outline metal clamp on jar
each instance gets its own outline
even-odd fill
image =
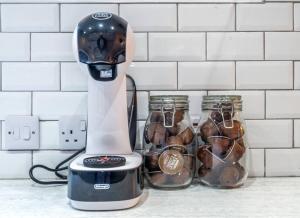
[[[248,175],[247,168],[247,149],[248,147],[245,138],[245,123],[241,116],[242,110],[242,103],[241,96],[204,96],[202,104],[202,117],[199,126],[198,132],[199,140],[198,139],[199,145],[197,155],[198,158],[201,162],[201,166],[198,171],[201,182],[207,185],[222,188],[232,188],[241,186],[245,181]]]
[[[188,96],[182,96],[178,95],[170,96],[169,95],[165,96],[151,96],[149,104],[149,116],[146,123],[144,131],[144,157],[145,175],[150,185],[157,188],[179,188],[186,187],[191,184],[194,175],[195,167],[195,136],[190,119],[189,114]]]

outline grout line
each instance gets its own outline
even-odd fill
[[[292,30],[295,31],[295,4],[296,3],[292,2]]]
[[[176,69],[177,73],[176,71],[177,81],[176,80],[177,83],[177,91],[179,91],[179,72],[178,68],[179,70],[178,64],[179,66],[178,62],[176,62],[176,66],[177,70]]]
[[[59,32],[61,32],[61,5],[59,2],[58,7],[58,12],[59,14],[58,13],[59,19]]]
[[[238,62],[234,61],[234,72],[235,70],[234,75],[234,79],[235,81],[234,80],[235,86],[235,90],[237,90],[237,63]]]
[[[29,62],[33,61],[32,60],[32,56],[31,58],[32,54],[32,41],[31,43],[32,39],[32,33],[29,33]]]
[[[31,152],[31,166],[33,166],[33,149]],[[40,150],[40,149],[39,148],[39,150]]]
[[[149,62],[149,40],[150,36],[149,38],[149,32],[147,32],[147,62]]]
[[[267,94],[265,89],[264,94],[264,119],[268,119],[266,118],[267,114],[266,116],[267,112],[267,104],[266,101],[267,103],[267,98],[266,94]]]
[[[177,2],[176,7],[176,19],[177,25],[176,23],[177,29],[177,33],[179,30],[179,5]]]
[[[118,14],[120,17],[120,10],[121,4],[119,3],[117,4],[118,10]]]
[[[207,50],[208,46],[208,42],[207,44],[208,40],[208,34],[209,33],[205,32],[205,60],[203,61],[207,62],[208,61],[207,52],[208,48]]]
[[[294,129],[295,122],[293,118],[292,123],[292,148],[295,148],[295,127]]]
[[[177,60],[178,61],[170,60],[171,61],[165,60],[153,60],[149,61],[141,60],[133,60],[134,63],[149,63],[147,62],[154,63],[172,63],[176,62],[185,63],[194,63],[213,62],[219,63],[224,62],[268,62],[290,62],[294,61],[299,62],[300,60],[265,60],[265,61],[260,59],[254,60],[250,60],[240,59],[242,60],[236,59],[232,59],[234,60],[197,60],[193,61],[183,60],[185,61]],[[31,60],[32,61],[24,60],[25,61],[17,60],[18,61],[10,60],[6,60],[2,62],[9,63],[30,63],[28,62],[37,63],[56,63],[60,62],[65,63],[76,63],[76,61],[74,60]]]
[[[294,91],[295,89],[295,61],[293,61],[292,64],[292,82],[293,80],[292,87]]]
[[[31,115],[33,115],[33,91],[29,93],[31,93]]]
[[[266,149],[264,149],[264,177],[266,177]]]
[[[59,91],[62,91],[62,79],[61,66],[61,62],[59,62],[59,81],[60,79],[59,84]]]
[[[235,16],[234,20],[235,18],[235,24],[234,22],[235,28],[234,26],[235,33],[237,30],[237,5],[238,4],[234,3],[234,10]]]
[[[266,49],[265,40],[265,32],[263,32],[263,49],[262,47],[263,51],[263,59],[265,62],[266,58],[266,54],[265,49],[266,51],[265,47]]]
[[[133,2],[129,2],[123,1],[125,2],[115,1],[111,0],[110,2],[104,2],[100,4],[107,4],[105,5],[114,4],[124,4],[131,5],[140,4],[144,5],[149,4],[176,4],[176,3],[189,5],[190,4],[206,4],[204,5],[211,4],[234,4],[232,3],[241,4],[266,4],[265,0],[259,1],[254,1],[249,0],[246,2],[241,2],[243,1],[237,2],[228,2],[230,1],[224,2],[210,2],[212,1],[200,2],[202,1],[197,2],[193,1],[187,2],[181,1],[183,2],[177,1],[159,1],[159,2],[156,0],[144,2],[137,2],[139,1]],[[54,0],[46,0],[43,2],[37,2],[33,0],[28,0],[26,1],[22,1],[22,3],[16,2],[11,3],[9,2],[5,2],[1,4],[5,4],[9,5],[20,4],[54,4],[58,2],[59,2],[63,4],[96,4],[101,2],[97,1],[91,1],[87,0],[86,2],[66,1],[60,0],[62,1],[57,0],[53,1]],[[288,1],[280,0],[277,1],[275,0],[271,1],[267,1],[269,2],[280,3],[285,3]]]

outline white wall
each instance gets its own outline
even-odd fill
[[[81,104],[86,101],[86,76],[81,73],[74,61],[71,49],[71,33],[78,21],[84,16],[97,11],[109,11],[120,15],[127,19],[136,33],[136,51],[135,60],[129,72],[137,82],[139,102],[139,123],[141,128],[147,116],[147,106],[148,98],[151,93],[167,93],[171,91],[180,94],[189,94],[191,98],[191,114],[195,117],[200,116],[201,110],[200,106],[201,96],[209,94],[242,94],[244,102],[244,111],[248,126],[252,163],[251,176],[300,176],[300,31],[300,4],[293,1],[282,1],[269,3],[243,4],[230,3],[222,4],[186,4],[182,3],[120,4],[76,4],[53,3],[47,4],[1,4],[0,62],[1,67],[0,118],[3,122],[6,114],[39,115],[41,120],[41,151],[22,151],[14,152],[0,151],[0,178],[25,178],[30,164],[40,162],[54,164],[69,154],[58,150],[58,131],[57,120],[59,116],[71,111],[86,114],[86,105]],[[14,162],[8,170],[7,161]]]

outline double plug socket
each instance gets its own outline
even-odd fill
[[[87,117],[78,115],[75,115],[71,116],[61,116],[59,120],[59,138],[60,148],[63,150],[81,149],[81,148],[85,147],[86,143],[87,125],[86,118]]]

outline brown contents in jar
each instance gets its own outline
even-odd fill
[[[222,134],[223,135],[228,137],[232,139],[234,139],[241,138],[244,134],[244,130],[241,123],[239,121],[235,120],[228,120],[219,124],[218,126]]]
[[[220,184],[224,187],[231,188],[233,188],[239,185],[239,181],[243,178],[245,172],[243,167],[239,164],[235,164],[233,165],[225,166],[220,173],[219,180]]]
[[[203,123],[200,129],[201,133],[202,140],[205,142],[207,142],[208,137],[213,136],[217,136],[221,133],[220,132],[216,124],[210,119],[209,119],[204,123]]]
[[[159,158],[159,154],[158,152],[154,152],[150,151],[145,154],[145,168],[148,169],[149,172],[154,171],[159,171],[160,169],[158,163]]]
[[[163,116],[161,112],[159,112],[155,111],[151,113],[150,120],[151,123],[161,123],[163,120]]]
[[[166,175],[166,177],[168,184],[174,185],[178,184],[176,185],[182,185],[187,183],[192,179],[192,175],[191,175],[189,170],[185,168],[183,168],[180,172],[174,175]]]
[[[164,173],[160,172],[156,172],[154,173],[150,173],[148,174],[152,183],[155,185],[162,185],[166,183],[167,179]]]
[[[189,128],[187,128],[178,135],[182,140],[184,145],[188,145],[188,144],[192,143],[192,142],[194,138],[194,133],[192,129],[188,127]]]
[[[233,147],[232,145],[229,151],[228,149],[228,152],[225,158],[224,159],[225,162],[231,163],[239,161],[241,157],[242,157],[245,152],[245,147],[239,144],[235,141]]]
[[[146,143],[148,141],[156,145],[163,145],[165,144],[166,136],[166,130],[162,124],[158,123],[150,123],[145,129],[145,139]]]
[[[224,164],[224,161],[214,154],[208,149],[211,147],[207,146],[203,146],[198,149],[197,157],[202,163],[205,168],[210,169],[215,168],[220,165]]]
[[[225,155],[231,144],[231,139],[227,137],[221,136],[212,136],[208,137],[208,143],[211,144],[211,149],[213,154],[215,154],[219,157],[221,158]]]

